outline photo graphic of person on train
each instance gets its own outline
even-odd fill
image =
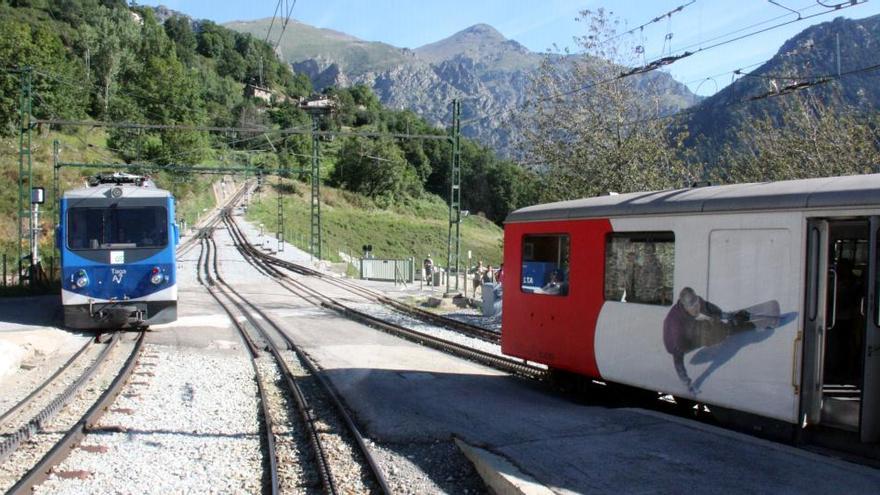
[[[695,395],[700,392],[700,386],[712,371],[728,360],[744,346],[762,340],[770,335],[762,330],[773,329],[792,320],[794,314],[780,315],[779,304],[776,300],[766,302],[732,312],[724,312],[717,306],[697,295],[691,287],[685,287],[680,291],[678,301],[670,310],[664,320],[663,329],[663,339],[666,350],[672,355],[676,373],[689,392]],[[685,366],[685,355],[696,350],[700,350],[691,358],[691,363],[715,361],[696,379],[692,381]],[[751,333],[753,338],[725,347],[722,352],[708,353],[700,353],[707,348],[723,348],[725,342],[745,333]]]

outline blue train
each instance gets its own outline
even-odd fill
[[[89,179],[89,187],[64,192],[60,202],[60,220],[56,235],[61,261],[62,300],[65,326],[80,329],[103,329],[140,328],[176,320],[177,310],[176,249],[179,239],[178,227],[174,222],[174,198],[168,191],[159,189],[147,178],[138,175],[116,173],[98,175]]]

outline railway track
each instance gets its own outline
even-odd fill
[[[246,181],[241,187],[221,205],[216,208],[205,218],[200,223],[201,225],[194,226],[197,232],[212,228],[221,220],[224,210],[233,206],[239,203],[244,195],[255,185],[251,181]],[[176,255],[178,259],[199,244],[199,235],[194,235],[182,242],[178,248]]]
[[[72,372],[78,366],[82,366],[86,360],[85,356],[88,351],[92,350],[97,339],[90,339],[49,377],[22,399],[4,412],[0,417],[0,438],[4,442],[19,429],[21,425],[27,422],[28,413],[39,408],[42,402],[54,396],[51,392],[51,388],[64,386],[69,380],[65,380],[66,375],[76,375]],[[5,457],[0,453],[0,463]],[[0,451],[4,450],[0,446]]]
[[[0,431],[2,431],[2,443],[0,443],[0,463],[15,453],[19,446],[37,433],[56,416],[61,409],[69,403],[105,360],[107,355],[117,343],[115,337],[95,352],[97,346],[94,340],[87,341],[67,362],[26,397],[16,404],[0,417]]]
[[[250,248],[252,257],[258,258],[264,262],[298,274],[317,278],[325,282],[371,301],[384,305],[400,313],[427,323],[440,326],[467,336],[479,339],[493,344],[500,345],[500,333],[482,327],[446,317],[393,299],[380,292],[362,286],[351,281],[334,277],[309,267],[272,256],[255,248],[249,242],[243,232],[236,225],[235,227],[242,244],[247,244]],[[226,222],[235,221],[227,215]]]
[[[546,379],[546,369],[471,347],[390,322],[343,304],[290,276],[285,272],[277,268],[279,260],[263,253],[249,243],[233,218],[227,214],[222,218],[238,250],[250,263],[287,290],[314,305],[331,309],[349,318],[399,337],[424,345],[516,375],[538,380]],[[289,264],[295,266],[290,269],[309,276],[315,273],[321,273],[295,264]],[[334,280],[329,277],[321,276],[323,280]],[[368,291],[372,295],[377,294],[373,291]]]
[[[310,360],[283,331],[277,322],[241,295],[222,279],[212,228],[203,230],[199,236],[202,249],[198,263],[199,279],[232,320],[248,350],[258,384],[264,428],[264,444],[267,452],[268,492],[281,493],[314,489],[313,482],[316,477],[323,492],[330,494],[356,492],[389,493],[386,480],[365,441],[334,390]],[[315,474],[279,473],[279,465],[303,464],[306,457],[312,458]],[[295,406],[299,420],[295,421],[287,415],[291,405]],[[350,454],[339,457],[340,448]],[[308,440],[303,446],[302,436]]]
[[[142,348],[144,332],[140,331],[133,342],[123,334],[115,333],[80,375],[69,383],[65,388],[34,415],[22,423],[22,416],[33,409],[32,403],[56,387],[57,380],[76,369],[77,365],[95,346],[91,345],[84,346],[64,367],[4,416],[10,425],[17,421],[19,426],[5,438],[1,447],[3,459],[0,489],[12,494],[22,494],[29,493],[50,475],[54,467],[61,463],[114,401],[131,373]],[[101,378],[108,378],[113,375],[111,383],[99,393]],[[120,348],[127,346],[132,347],[127,357],[117,355]],[[124,363],[114,372],[112,367],[114,362],[122,362],[124,357]]]

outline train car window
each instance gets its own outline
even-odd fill
[[[617,233],[609,234],[606,239],[605,270],[605,300],[633,303],[660,305],[671,305],[673,301],[674,241],[673,232],[644,232],[640,233]]]
[[[149,248],[161,248],[168,244],[168,225],[167,212],[165,207],[157,207],[118,208],[71,208],[68,212],[68,247],[73,250]]]
[[[569,262],[570,240],[568,235],[554,234],[556,235],[532,235],[524,237],[522,251],[522,264],[521,291],[531,293],[558,296],[567,296],[569,289]]]

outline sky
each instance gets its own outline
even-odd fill
[[[880,14],[880,0],[857,0],[863,3],[822,15],[806,17],[830,10],[820,5],[849,5],[849,0],[591,0],[298,0],[293,6],[292,18],[309,25],[341,31],[365,40],[380,41],[399,47],[413,48],[440,40],[477,23],[490,24],[508,38],[513,39],[535,52],[543,52],[553,47],[577,49],[573,38],[585,34],[586,24],[575,20],[581,10],[604,8],[613,12],[625,26],[620,31],[638,27],[657,17],[663,17],[660,21],[649,24],[632,35],[635,44],[644,46],[643,61],[648,62],[666,55],[704,49],[663,69],[699,95],[710,95],[728,85],[737,69],[749,70],[773,56],[785,41],[811,25],[830,21],[839,16],[858,19]],[[146,0],[137,2],[144,5],[163,5],[196,18],[224,22],[272,17],[278,0],[252,0],[248,2],[225,0]],[[782,23],[789,24],[714,47],[712,45]],[[842,69],[860,67],[865,61],[848,61],[842,46]],[[681,10],[668,16],[664,14],[684,5]]]

